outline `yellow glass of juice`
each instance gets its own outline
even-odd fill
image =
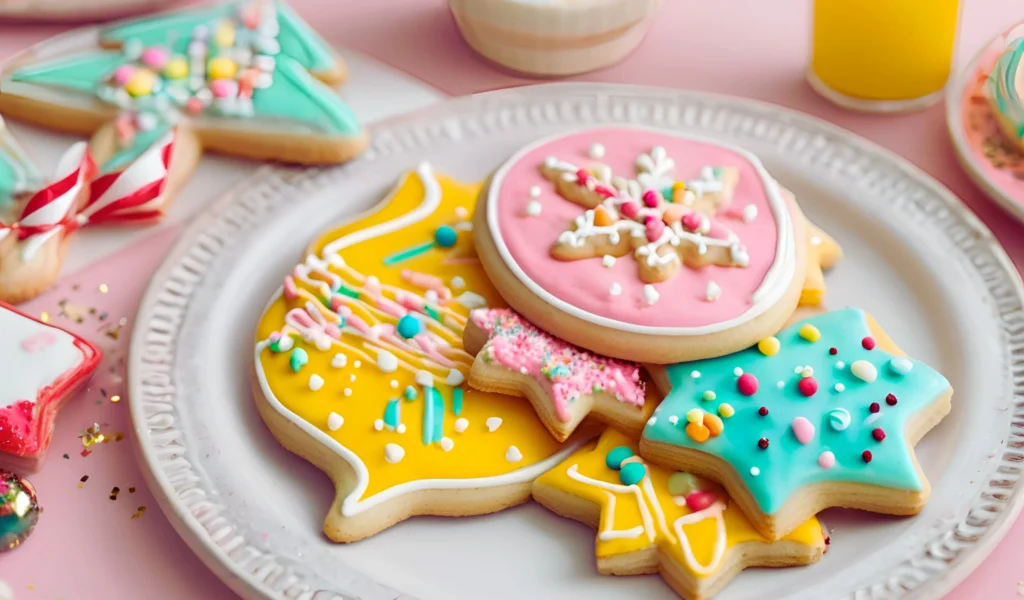
[[[815,90],[830,100],[846,108],[876,112],[902,112],[924,108],[939,100],[951,73],[959,12],[959,0],[814,0],[812,56],[807,78]]]

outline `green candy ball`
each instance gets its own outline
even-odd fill
[[[641,462],[632,462],[622,465],[619,476],[622,483],[628,486],[637,484],[642,481],[646,474],[646,468]]]
[[[610,450],[606,456],[606,465],[613,470],[619,470],[622,462],[635,455],[629,446],[620,446]]]

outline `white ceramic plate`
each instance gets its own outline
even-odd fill
[[[410,597],[427,599],[532,598],[673,598],[658,576],[603,577],[594,569],[594,531],[530,504],[492,516],[460,519],[415,518],[360,543],[333,546],[321,534],[322,519],[334,496],[334,487],[320,471],[280,448],[259,419],[250,391],[252,330],[263,306],[310,239],[332,225],[377,203],[401,173],[427,158],[438,170],[467,180],[484,177],[518,147],[541,136],[600,123],[633,123],[717,137],[755,152],[778,179],[797,194],[807,214],[841,241],[848,256],[829,277],[831,305],[857,305],[871,311],[910,354],[944,371],[956,389],[952,414],[919,445],[918,457],[933,486],[932,501],[916,518],[892,518],[832,509],[823,515],[833,530],[831,552],[817,565],[808,568],[748,571],[731,584],[719,598],[935,598],[961,581],[997,542],[1021,506],[1020,463],[1024,459],[1023,406],[1015,404],[1014,393],[1024,396],[1024,316],[1020,278],[993,236],[942,186],[904,161],[847,132],[807,116],[752,101],[655,89],[581,84],[553,84],[454,100],[375,128],[371,147],[362,160],[330,170],[265,169],[212,207],[188,228],[153,279],[138,316],[130,356],[131,412],[149,482],[168,517],[192,548],[237,591],[246,597],[387,600]]]

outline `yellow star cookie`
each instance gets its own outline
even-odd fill
[[[817,519],[811,518],[779,542],[771,542],[757,532],[743,514],[717,485],[698,477],[647,463],[638,456],[636,443],[610,427],[593,443],[580,450],[534,482],[533,493],[536,500],[558,514],[590,525],[598,529],[596,548],[598,570],[603,574],[628,575],[658,572],[679,595],[688,599],[708,598],[717,593],[743,568],[760,566],[797,566],[817,562],[824,553],[828,542]]]
[[[392,196],[371,213],[324,235],[309,247],[307,259],[292,270],[258,322],[255,352],[255,394],[261,415],[281,443],[330,474],[338,493],[325,521],[324,532],[334,541],[348,542],[363,538],[417,514],[459,516],[492,512],[528,500],[532,480],[579,447],[579,435],[562,445],[551,437],[528,404],[512,397],[478,391],[463,385],[474,358],[463,349],[462,336],[471,308],[505,307],[475,256],[469,218],[480,188],[436,176],[426,164],[404,177]]]

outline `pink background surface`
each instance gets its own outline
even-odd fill
[[[496,206],[501,235],[510,255],[532,281],[555,297],[589,313],[621,323],[650,327],[700,327],[714,325],[742,317],[752,307],[751,296],[760,288],[775,260],[778,238],[774,215],[763,182],[752,163],[728,148],[665,135],[653,142],[651,136],[606,129],[562,137],[530,150],[507,170]],[[594,161],[588,157],[590,143],[602,143],[606,155],[599,161],[609,166],[615,175],[633,178],[637,156],[650,152],[652,142],[663,147],[675,164],[675,172],[685,179],[696,179],[703,166],[738,166],[740,175],[732,206],[740,210],[749,203],[758,209],[757,217],[749,224],[720,212],[714,222],[733,231],[749,252],[749,263],[745,268],[711,266],[698,270],[683,266],[669,279],[654,285],[661,298],[652,306],[643,297],[644,282],[639,278],[637,262],[630,253],[618,259],[611,269],[603,266],[601,256],[573,261],[552,259],[549,246],[586,209],[562,197],[537,169],[549,155],[574,165],[588,165]],[[543,191],[538,200],[544,209],[539,216],[527,216],[524,211],[531,186],[537,186]],[[722,288],[721,298],[712,303],[704,299],[708,282],[713,280]],[[612,297],[608,291],[615,281],[623,287],[621,295]]]
[[[129,432],[126,402],[111,403],[109,396],[123,389],[127,326],[116,341],[100,332],[99,316],[86,314],[82,325],[70,327],[100,343],[108,354],[91,388],[60,416],[48,465],[34,478],[45,510],[37,531],[24,547],[0,557],[0,575],[11,584],[19,598],[73,599],[103,597],[214,598],[231,597],[226,588],[196,559],[169,526],[144,485],[127,439],[98,446],[84,459],[78,434],[95,422],[105,423],[104,433]],[[1024,231],[973,186],[957,163],[945,129],[942,105],[910,116],[887,118],[848,113],[819,99],[804,82],[803,73],[809,52],[810,0],[724,1],[668,0],[641,48],[620,65],[576,80],[644,84],[726,93],[769,101],[810,113],[852,130],[904,156],[947,185],[990,226],[1019,266],[1024,260]],[[292,0],[292,5],[332,43],[364,53],[418,77],[453,96],[531,83],[526,79],[504,74],[474,56],[460,38],[443,0],[391,0],[383,2]],[[67,274],[58,288],[27,306],[28,311],[59,313],[58,300],[108,311],[111,319],[132,316],[148,275],[173,239],[175,228],[166,230],[79,273]],[[950,597],[1001,599],[1018,597],[1017,582],[1024,579],[1024,523],[1021,519],[994,552]],[[963,8],[959,54],[962,65],[984,42],[1024,14],[1024,5],[1010,0],[970,0]],[[0,26],[0,59],[67,28],[18,24]],[[141,519],[130,518],[142,504],[148,507]],[[107,498],[114,485],[121,490],[116,502]],[[78,479],[87,473],[91,478],[77,490]],[[108,283],[108,294],[97,291],[98,283]],[[62,326],[71,322],[59,316]]]

